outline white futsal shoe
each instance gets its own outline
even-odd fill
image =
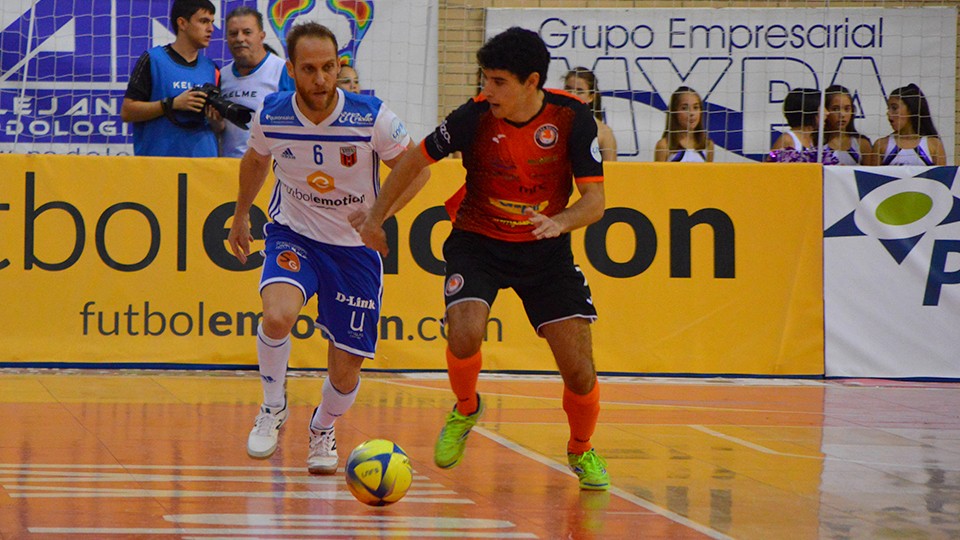
[[[333,428],[326,430],[316,431],[311,428],[309,450],[307,461],[309,474],[330,475],[337,473],[338,461],[338,457],[335,433]]]
[[[260,411],[255,420],[255,424],[248,437],[247,446],[248,455],[253,458],[262,459],[270,457],[275,451],[277,447],[280,428],[286,421],[289,413],[285,397],[283,408],[277,409],[261,405]]]

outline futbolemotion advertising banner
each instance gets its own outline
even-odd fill
[[[0,278],[0,365],[59,363],[255,366],[255,331],[260,310],[257,291],[260,257],[241,268],[225,243],[237,190],[238,160],[1,155],[0,164]],[[823,374],[821,167],[807,164],[611,164],[606,167],[607,212],[602,221],[573,234],[574,253],[589,282],[601,319],[592,327],[597,370],[609,373],[669,373],[815,375]],[[461,186],[464,171],[457,160],[445,160],[433,166],[431,182],[387,227],[392,249],[386,263],[377,357],[364,365],[376,369],[444,369],[442,243],[451,228],[442,203]],[[546,343],[535,335],[513,291],[503,291],[495,303],[484,348],[484,368],[492,370],[548,371],[556,369]],[[311,301],[294,329],[293,368],[324,368],[327,344],[311,324],[317,310]],[[259,197],[252,221],[262,224],[272,177]]]
[[[825,167],[824,190],[825,353],[826,375],[850,377],[960,377],[960,205],[960,183],[956,167],[879,167],[869,168]]]

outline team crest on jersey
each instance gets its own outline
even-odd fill
[[[345,146],[340,148],[340,161],[342,166],[347,167],[351,167],[356,164],[357,160],[357,150],[356,146]]]
[[[299,256],[293,251],[288,250],[280,253],[277,257],[276,261],[279,267],[291,272],[299,272],[301,265]]]
[[[450,276],[447,280],[445,286],[445,296],[451,296],[459,292],[463,287],[464,283],[464,279],[461,274],[457,273]]]
[[[557,144],[559,137],[559,132],[557,127],[551,124],[544,124],[535,130],[534,138],[536,143],[540,148],[547,149],[551,148]]]

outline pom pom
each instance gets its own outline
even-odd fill
[[[769,153],[769,158],[771,162],[788,163],[821,163],[824,165],[836,165],[840,162],[834,151],[828,147],[824,147],[818,153],[818,149],[810,148],[799,150],[792,148],[786,148],[774,150]]]

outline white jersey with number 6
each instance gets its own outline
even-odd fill
[[[260,155],[273,155],[276,181],[267,213],[276,222],[287,226],[296,232],[317,241],[340,246],[361,246],[363,242],[348,221],[349,214],[359,208],[371,206],[379,191],[380,183],[379,172],[380,160],[391,160],[404,151],[411,140],[401,120],[376,97],[348,93],[337,89],[338,103],[334,111],[319,124],[314,124],[301,113],[297,106],[294,92],[280,92],[269,95],[251,127],[249,147]]]

